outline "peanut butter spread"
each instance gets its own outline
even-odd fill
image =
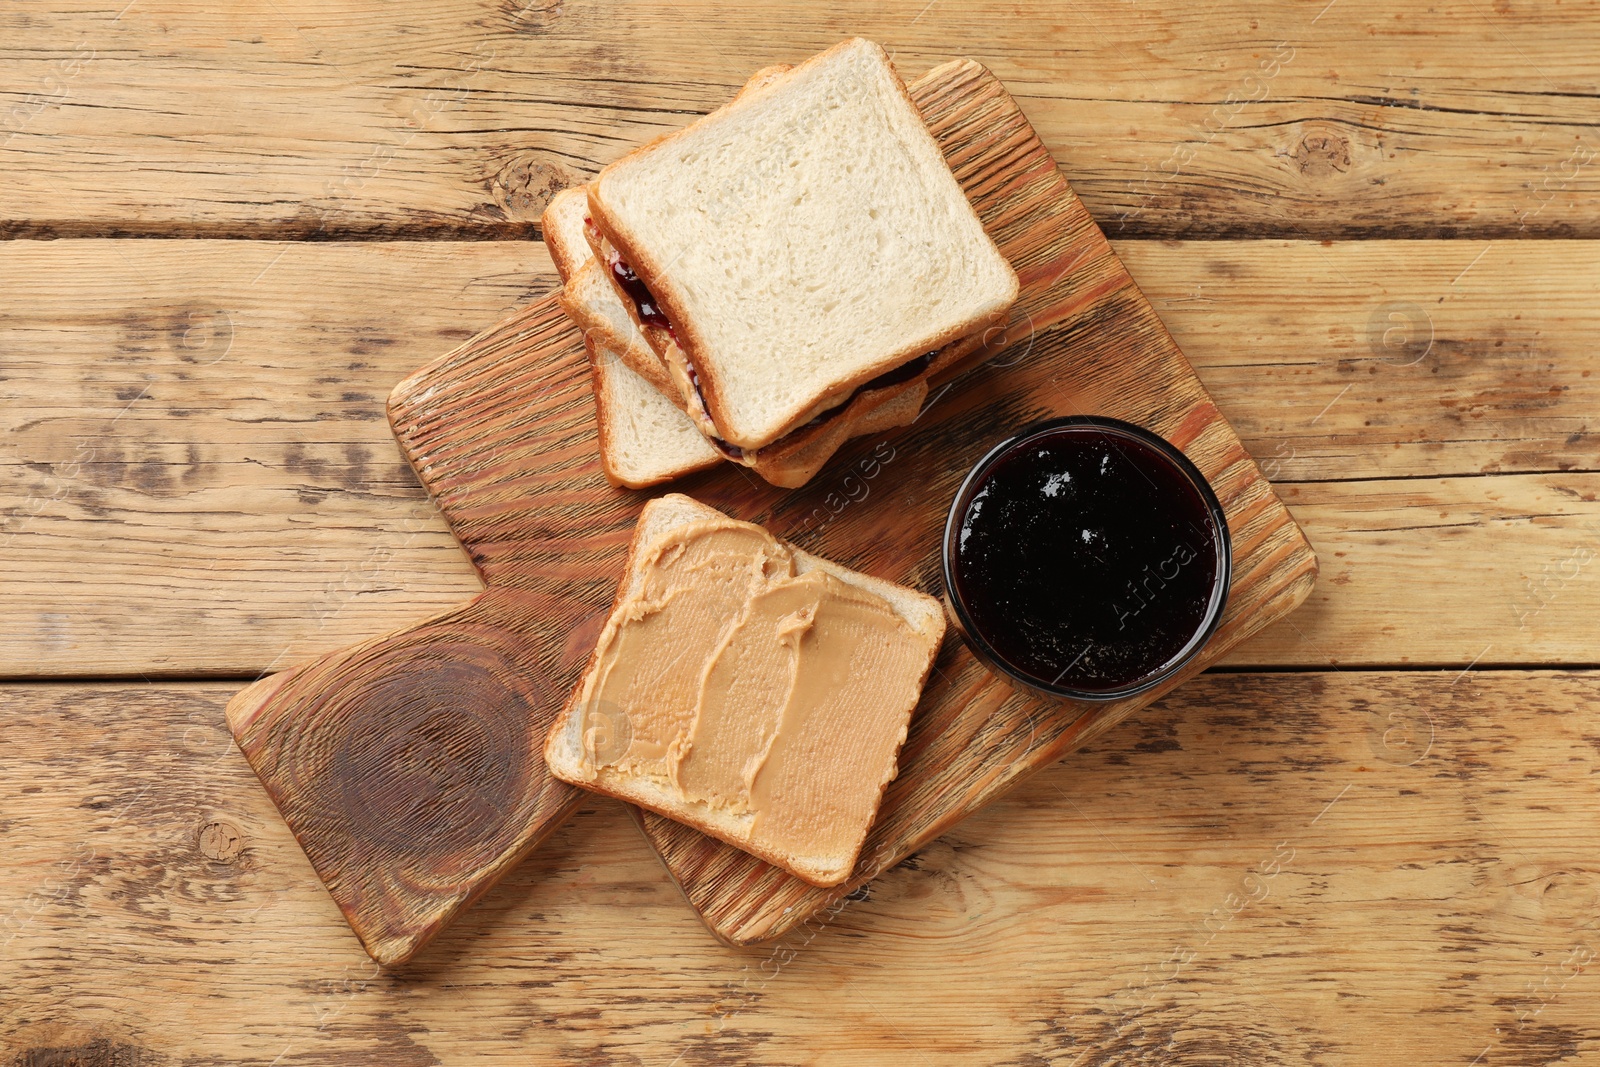
[[[709,808],[713,833],[766,853],[782,855],[854,854],[877,810],[883,788],[895,775],[897,752],[937,646],[938,634],[919,633],[885,597],[816,568],[800,573],[795,553],[758,526],[720,517],[674,527],[645,550],[636,579],[604,629],[581,698],[586,721],[606,728],[586,731],[581,771],[591,777],[602,768],[649,777],[669,799]]]

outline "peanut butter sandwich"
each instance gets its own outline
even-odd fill
[[[918,592],[844,568],[787,545],[758,525],[734,520],[683,495],[671,494],[648,503],[636,529],[625,578],[586,671],[548,737],[545,759],[557,778],[643,806],[727,842],[821,887],[847,879],[879,806],[945,628],[940,602]]]

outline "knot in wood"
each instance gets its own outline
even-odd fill
[[[198,847],[203,856],[213,861],[231,863],[236,862],[243,850],[244,838],[239,828],[230,822],[218,820],[206,823],[201,829],[198,838]]]

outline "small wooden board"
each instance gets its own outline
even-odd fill
[[[550,298],[537,302],[402,382],[390,397],[390,419],[402,447],[490,588],[459,611],[255,684],[229,704],[229,722],[245,753],[368,950],[383,963],[405,959],[569,814],[577,794],[543,774],[541,737],[580,670],[615,593],[633,524],[647,494],[611,488],[601,477],[582,339]],[[853,568],[938,593],[942,521],[961,477],[992,444],[1028,423],[1060,414],[1107,413],[1151,428],[1184,450],[1209,479],[1226,510],[1233,539],[1233,586],[1223,622],[1200,658],[1157,692],[1108,706],[1055,705],[1016,693],[979,666],[957,637],[948,638],[901,755],[901,766],[850,881],[822,891],[741,852],[653,814],[635,814],[684,894],[719,938],[740,944],[777,937],[902,859],[1033,772],[1093,738],[1304,600],[1317,572],[1312,550],[1002,85],[978,63],[955,61],[913,83],[910,91],[988,230],[1017,269],[1024,286],[1000,355],[935,392],[913,428],[849,445],[804,489],[780,490],[729,464],[670,486]]]

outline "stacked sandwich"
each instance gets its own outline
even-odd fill
[[[612,481],[635,488],[656,484],[726,460],[748,466],[774,485],[798,486],[810,479],[848,438],[912,423],[927,396],[928,382],[979,350],[1005,320],[1019,289],[1016,275],[980,223],[883,50],[854,38],[796,66],[762,70],[725,107],[612,163],[588,186],[558,194],[543,216],[544,234],[564,283],[561,304],[584,332],[592,367],[603,465]]]

